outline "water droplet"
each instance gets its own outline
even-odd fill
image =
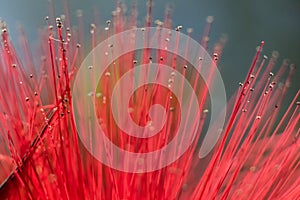
[[[57,176],[54,174],[49,174],[48,177],[49,182],[52,183],[57,181]]]
[[[207,16],[206,21],[208,23],[212,23],[214,19],[214,17],[212,16]]]
[[[255,166],[251,166],[250,169],[250,171],[255,172],[257,168]]]
[[[135,108],[129,107],[128,109],[128,113],[133,113],[134,109]]]
[[[188,28],[187,31],[187,33],[192,33],[193,31],[193,29],[192,28]]]
[[[98,92],[97,94],[96,92],[96,97],[99,98],[102,96],[102,93]]]
[[[79,9],[76,11],[77,18],[78,17],[82,17],[83,13],[83,11]]]

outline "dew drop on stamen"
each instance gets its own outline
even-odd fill
[[[214,17],[212,16],[207,16],[206,21],[208,23],[212,23],[214,19]]]
[[[89,96],[91,97],[95,94],[93,92],[89,92],[88,95]]]
[[[112,74],[110,72],[106,72],[105,75],[106,76],[108,77]]]
[[[137,60],[133,60],[133,63],[136,64],[137,62]]]
[[[83,11],[79,9],[76,11],[77,18],[78,17],[82,17],[83,13]]]
[[[203,37],[203,41],[206,42],[210,41],[209,40],[209,38],[210,37],[207,36]]]
[[[179,27],[178,25],[176,29],[174,30],[179,31],[183,28],[180,24]]]
[[[54,174],[49,174],[48,177],[49,182],[52,183],[56,182],[57,180],[57,176]]]
[[[156,19],[154,23],[158,26],[163,26],[163,22],[157,19],[157,21]]]
[[[261,118],[261,116],[257,115],[256,118],[258,120],[262,119]]]
[[[92,69],[94,67],[90,65],[89,67],[88,65],[88,69]]]
[[[187,30],[187,34],[188,32],[189,34],[193,32],[193,29],[192,28],[188,28]]]
[[[128,113],[133,113],[134,109],[135,108],[129,107],[128,109]]]
[[[29,97],[27,97],[26,96],[25,101],[29,101]]]
[[[99,98],[102,96],[102,93],[98,92],[97,94],[96,92],[96,97]]]
[[[102,124],[104,121],[102,118],[98,118],[99,123]]]
[[[275,59],[277,59],[279,56],[279,52],[277,51],[273,51],[272,53],[272,57]]]
[[[257,168],[255,166],[251,166],[249,170],[253,172],[255,172]]]
[[[16,68],[17,65],[16,64],[12,64],[12,67],[15,68]]]

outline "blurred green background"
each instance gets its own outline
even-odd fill
[[[264,54],[270,56],[273,50],[278,50],[280,53],[278,67],[284,58],[289,58],[296,66],[300,66],[300,0],[267,0],[263,1],[257,0],[248,1],[226,0],[222,1],[212,0],[154,0],[153,15],[153,19],[159,19],[163,20],[165,7],[168,3],[174,8],[172,18],[174,26],[181,25],[185,28],[193,27],[194,31],[192,35],[194,39],[199,40],[202,34],[205,22],[206,16],[210,15],[214,16],[214,22],[211,37],[212,42],[217,41],[223,32],[228,35],[228,41],[224,51],[223,57],[220,63],[221,71],[228,95],[229,97],[236,90],[239,81],[243,81],[251,63],[257,45],[264,39],[265,43]],[[48,13],[48,0],[13,0],[9,1],[0,0],[1,4],[0,9],[0,17],[7,22],[12,39],[17,39],[16,27],[19,23],[25,26],[25,30],[32,44],[35,44],[38,33],[38,28],[45,26],[44,18]],[[82,9],[84,14],[84,21],[87,26],[92,23],[93,15],[93,10],[97,10],[100,18],[103,22],[111,18],[111,11],[114,10],[114,1],[106,0],[70,0],[71,16],[75,18],[77,9]],[[298,68],[291,87],[286,99],[291,99],[300,87],[300,70]],[[138,18],[143,23],[146,13],[146,0],[137,0],[138,6]],[[63,14],[63,1],[53,0],[55,5],[57,15]],[[132,0],[125,0],[126,5],[130,8]]]

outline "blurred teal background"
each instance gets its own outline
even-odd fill
[[[163,20],[165,7],[169,3],[174,8],[172,18],[174,26],[181,25],[185,28],[193,27],[194,31],[192,35],[194,39],[199,40],[202,34],[205,22],[206,16],[210,15],[214,16],[214,22],[211,37],[211,41],[216,42],[223,32],[228,35],[228,40],[223,57],[220,63],[222,76],[229,96],[238,86],[238,82],[243,80],[251,63],[257,45],[264,39],[265,43],[264,54],[271,56],[272,50],[278,50],[280,55],[278,67],[284,58],[289,58],[296,66],[297,70],[289,93],[286,98],[291,99],[300,87],[300,0],[267,0],[263,1],[257,0],[248,1],[226,0],[222,1],[212,0],[154,0],[153,15],[153,19],[159,19]],[[25,26],[25,30],[32,44],[36,44],[36,39],[38,35],[38,28],[45,26],[44,18],[48,13],[48,0],[13,0],[9,1],[0,0],[0,17],[7,22],[12,39],[17,39],[16,27],[19,23]],[[97,10],[100,18],[103,22],[111,18],[111,11],[114,10],[114,1],[106,0],[69,0],[72,17],[75,18],[77,9],[82,9],[84,14],[84,21],[87,26],[92,23],[93,15],[93,10]],[[137,0],[138,5],[139,19],[142,23],[146,14],[146,0]],[[63,14],[63,1],[53,0],[56,8],[57,15]],[[129,9],[133,1],[124,0]]]

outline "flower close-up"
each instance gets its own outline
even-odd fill
[[[1,77],[0,88],[0,199],[69,199],[130,200],[208,200],[212,199],[229,200],[300,200],[300,143],[299,139],[300,125],[299,54],[299,5],[296,1],[261,3],[256,0],[252,2],[219,3],[193,0],[183,2],[178,0],[162,1],[86,1],[50,0],[43,2],[15,0],[1,4],[0,13],[0,73]],[[281,54],[271,48],[282,49]]]

